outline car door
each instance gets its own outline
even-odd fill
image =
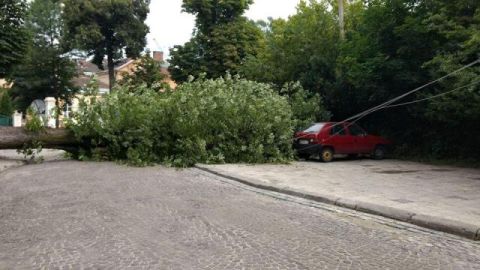
[[[349,133],[352,137],[353,142],[352,145],[352,153],[369,153],[371,148],[367,134],[363,129],[356,124],[350,124],[348,127]]]
[[[337,123],[332,125],[330,128],[328,144],[333,146],[336,154],[348,154],[350,150],[352,147],[353,142],[352,138],[347,132],[343,123]]]

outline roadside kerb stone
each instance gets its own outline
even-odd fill
[[[412,217],[416,215],[416,214],[411,212],[400,209],[395,208],[366,202],[357,202],[357,205],[355,210],[368,213],[382,216],[393,219],[411,223],[412,219]]]
[[[263,184],[259,182],[254,179],[245,177],[241,178],[229,175],[215,171],[201,165],[201,164],[194,165],[196,168],[209,173],[232,180],[236,181],[249,186],[261,189],[280,193],[297,197],[324,203],[335,205],[340,198],[325,194],[322,195],[314,194],[287,188],[280,188]]]
[[[201,164],[197,164],[195,167],[206,172],[242,183],[243,184],[257,188],[302,198],[346,208],[357,211],[381,216],[413,224],[422,227],[452,234],[471,239],[476,241],[480,241],[480,227],[474,225],[452,220],[414,213],[400,209],[364,202],[356,201],[344,198],[337,197],[325,194],[314,193],[314,194],[303,191],[296,190],[286,187],[276,187],[264,184],[250,177],[241,177],[229,175],[227,173],[219,172]]]
[[[412,217],[411,223],[420,226],[457,235],[479,241],[480,239],[478,233],[480,230],[479,228],[470,224],[463,223],[459,221],[455,221],[441,218],[437,217],[419,214],[417,214]]]

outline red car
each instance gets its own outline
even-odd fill
[[[317,123],[305,130],[295,134],[294,143],[294,148],[297,152],[300,158],[306,158],[318,154],[323,162],[329,162],[333,160],[334,155],[339,154],[356,156],[354,155],[366,154],[376,159],[384,159],[386,152],[386,147],[391,143],[387,140],[378,136],[368,135],[367,132],[356,124],[347,122],[329,122],[325,123]]]

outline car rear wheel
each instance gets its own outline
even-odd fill
[[[376,146],[374,150],[373,155],[372,155],[375,160],[381,160],[385,158],[386,152],[386,148],[384,146],[378,145],[380,146]]]
[[[334,154],[333,149],[329,148],[323,148],[321,151],[320,155],[320,159],[324,162],[331,162],[333,159]]]

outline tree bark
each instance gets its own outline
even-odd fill
[[[57,129],[60,127],[60,112],[61,114],[59,103],[59,99],[57,95],[55,98],[55,115],[56,113],[55,117],[56,117],[55,121],[55,125]]]
[[[338,0],[339,19],[340,36],[341,40],[344,40],[345,38],[345,30],[344,13],[344,0]]]
[[[80,146],[80,144],[75,138],[73,134],[70,130],[64,129],[46,129],[45,131],[37,133],[31,133],[27,132],[24,128],[6,127],[0,127],[0,149],[17,149],[22,148],[24,144],[30,142],[34,140],[41,142],[44,148],[48,148],[69,150],[76,147]]]
[[[109,89],[111,93],[115,83],[115,69],[113,57],[113,51],[111,47],[107,48],[107,60],[108,64],[109,82]]]

